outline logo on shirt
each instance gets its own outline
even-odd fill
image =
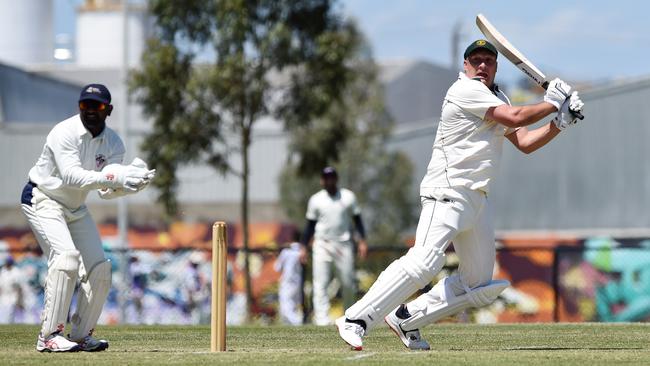
[[[102,154],[97,154],[95,158],[96,166],[99,169],[103,168],[106,163],[106,157]]]

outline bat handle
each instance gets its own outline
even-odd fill
[[[577,118],[581,120],[585,119],[584,118],[584,116],[580,113],[582,112],[571,111],[572,114]]]
[[[577,118],[583,121],[584,117],[580,112],[576,112],[572,111],[570,112]],[[546,90],[548,87],[550,82],[546,81],[542,84],[541,83],[541,87]]]

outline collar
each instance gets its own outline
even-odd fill
[[[499,87],[497,83],[493,83],[492,88],[487,88],[495,95],[501,92]],[[463,72],[459,72],[459,80],[475,80],[480,81],[476,79],[471,79]]]

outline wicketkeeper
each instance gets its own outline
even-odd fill
[[[95,339],[92,335],[111,286],[111,263],[105,258],[98,230],[85,205],[85,199],[90,191],[97,190],[101,198],[110,199],[139,192],[148,185],[155,174],[155,170],[149,170],[144,162],[137,158],[129,165],[122,165],[125,148],[119,136],[104,123],[112,111],[110,91],[102,84],[89,84],[82,89],[78,103],[80,113],[57,124],[48,135],[42,152],[35,165],[29,172],[29,180],[22,191],[21,202],[22,209],[37,240],[47,258],[48,267],[41,327],[37,342],[36,349],[41,352],[101,351],[108,348],[108,341]],[[70,319],[72,329],[66,338],[64,331],[77,279],[80,283],[75,312]]]
[[[416,233],[416,243],[407,253],[386,268],[363,298],[346,310],[345,315],[336,321],[340,336],[355,350],[362,350],[362,338],[383,319],[397,335],[405,346],[411,349],[430,349],[429,344],[421,337],[420,328],[468,308],[489,305],[509,285],[508,281],[492,279],[496,254],[489,195],[490,185],[499,165],[504,137],[523,153],[530,153],[547,144],[563,130],[577,122],[573,112],[581,111],[584,104],[568,84],[558,79],[551,81],[542,102],[534,105],[511,106],[509,100],[494,82],[497,69],[497,49],[486,40],[477,40],[468,46],[464,54],[464,71],[449,89],[443,102],[441,116],[428,169],[420,188],[422,209]],[[458,273],[441,279],[432,289],[407,304],[402,303],[413,294],[430,283],[445,263],[445,251],[452,241],[459,260]],[[531,131],[526,127],[557,111],[554,120]]]

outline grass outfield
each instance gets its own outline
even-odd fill
[[[13,325],[0,325],[0,364],[32,364],[85,365],[105,365],[176,364],[199,365],[214,364],[247,365],[342,365],[361,364],[384,365],[425,365],[434,366],[450,364],[514,365],[578,365],[583,366],[629,364],[650,365],[650,324],[511,324],[507,325],[439,324],[425,328],[423,334],[431,343],[432,351],[407,351],[385,325],[365,339],[364,350],[360,352],[351,351],[339,338],[334,327],[290,327],[268,326],[232,327],[228,329],[227,352],[209,354],[210,334],[208,326],[121,326],[99,327],[97,334],[110,341],[110,349],[99,353],[45,354],[35,351],[36,326]]]

